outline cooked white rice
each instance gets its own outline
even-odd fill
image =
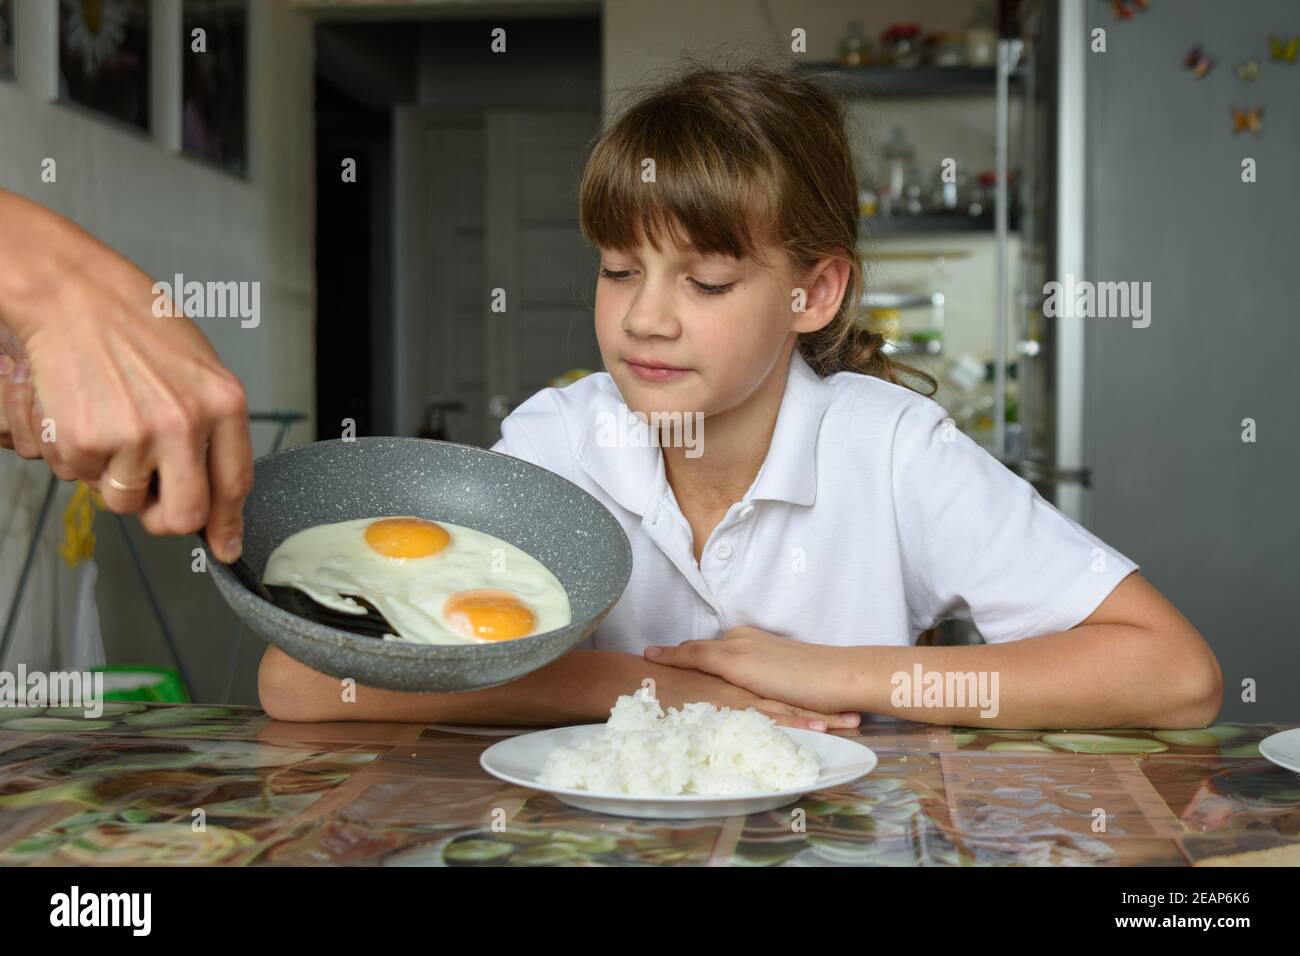
[[[816,754],[778,729],[773,719],[752,708],[740,711],[707,703],[688,703],[680,710],[670,706],[666,715],[646,687],[633,694],[619,697],[603,730],[573,747],[558,747],[548,757],[539,780],[547,785],[595,792],[644,795],[727,794],[784,790],[814,785],[820,772]]]

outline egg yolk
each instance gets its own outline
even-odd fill
[[[427,557],[442,551],[450,542],[450,534],[441,526],[433,522],[411,517],[381,519],[365,527],[365,542],[376,552],[389,558],[402,559]]]
[[[443,615],[448,625],[464,635],[491,641],[504,641],[526,636],[536,627],[536,617],[533,611],[514,595],[506,591],[493,589],[480,589],[453,594],[445,603]]]

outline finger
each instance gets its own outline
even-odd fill
[[[222,419],[215,426],[208,451],[207,464],[212,494],[211,508],[207,523],[207,537],[217,558],[227,563],[235,561],[242,551],[243,518],[242,511],[244,502],[251,488],[253,479],[252,450],[247,419],[241,414]]]
[[[711,672],[708,665],[712,662],[713,641],[686,641],[674,646],[649,646],[644,649],[644,655],[648,660],[674,667],[698,669]]]
[[[31,368],[27,362],[18,362],[10,375],[5,394],[5,408],[14,450],[24,458],[33,459],[41,457],[35,434],[31,431],[31,407],[34,397],[34,389],[31,377]]]
[[[173,435],[159,452],[157,466],[159,481],[157,498],[148,502],[141,511],[140,518],[145,528],[153,534],[172,535],[192,533],[202,529],[208,520],[210,504],[210,495],[204,445],[193,440],[193,436]]]
[[[41,454],[59,480],[72,481],[79,477],[63,459],[57,441],[57,432],[53,420],[45,414],[40,398],[36,396],[33,401],[31,412],[31,426],[39,441]]]
[[[823,721],[829,728],[840,729],[857,726],[860,719],[858,714],[838,713],[825,713],[793,705],[780,701],[768,701],[766,705],[803,719]]]
[[[860,715],[856,713],[823,713],[795,708],[803,716],[824,721],[830,729],[850,729],[858,727],[860,723]]]
[[[835,713],[825,713],[775,700],[765,700],[759,705],[760,709],[775,710],[796,717],[812,721],[820,721],[830,728],[839,729],[857,726],[860,720],[859,714]]]
[[[770,717],[779,725],[820,732],[828,730],[828,723],[824,720],[807,717],[800,715],[776,711],[769,711],[758,708],[761,712]]]
[[[65,466],[80,479],[88,483],[95,482],[95,490],[99,490],[98,485],[99,480],[104,474],[107,468],[109,457],[105,451],[97,450],[76,439],[81,436],[65,434],[58,435],[58,453]]]
[[[140,512],[145,506],[148,497],[150,476],[153,469],[146,446],[132,446],[120,450],[109,458],[96,484],[108,510],[118,514],[130,514]]]

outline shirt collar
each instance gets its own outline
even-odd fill
[[[821,422],[831,397],[833,386],[823,380],[806,362],[796,346],[791,357],[786,388],[767,455],[746,499],[780,500],[799,505],[812,505],[815,501],[817,485],[816,448]]]
[[[582,469],[621,506],[643,517],[661,494],[665,479],[660,448],[651,444],[649,427],[631,415],[612,379],[607,379],[583,419],[574,456]],[[796,346],[790,359],[786,387],[766,458],[744,499],[780,500],[799,505],[813,505],[817,493],[816,446],[821,422],[834,389],[809,366]],[[704,427],[705,454],[707,450],[707,422]]]

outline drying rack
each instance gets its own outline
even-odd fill
[[[51,473],[21,570],[17,587],[0,636],[0,664],[6,659],[18,622],[24,597],[35,562],[41,539],[58,487],[59,479]],[[114,519],[134,565],[140,582],[169,653],[175,663],[178,675],[188,697],[194,699],[193,688],[178,647],[140,553],[130,533],[123,515],[113,514]],[[278,426],[271,450],[272,454],[280,450],[292,426],[308,417],[304,412],[291,410],[249,413],[250,423],[272,423]],[[228,702],[233,687],[234,673],[242,643],[243,631],[242,624],[237,624],[223,699]]]

